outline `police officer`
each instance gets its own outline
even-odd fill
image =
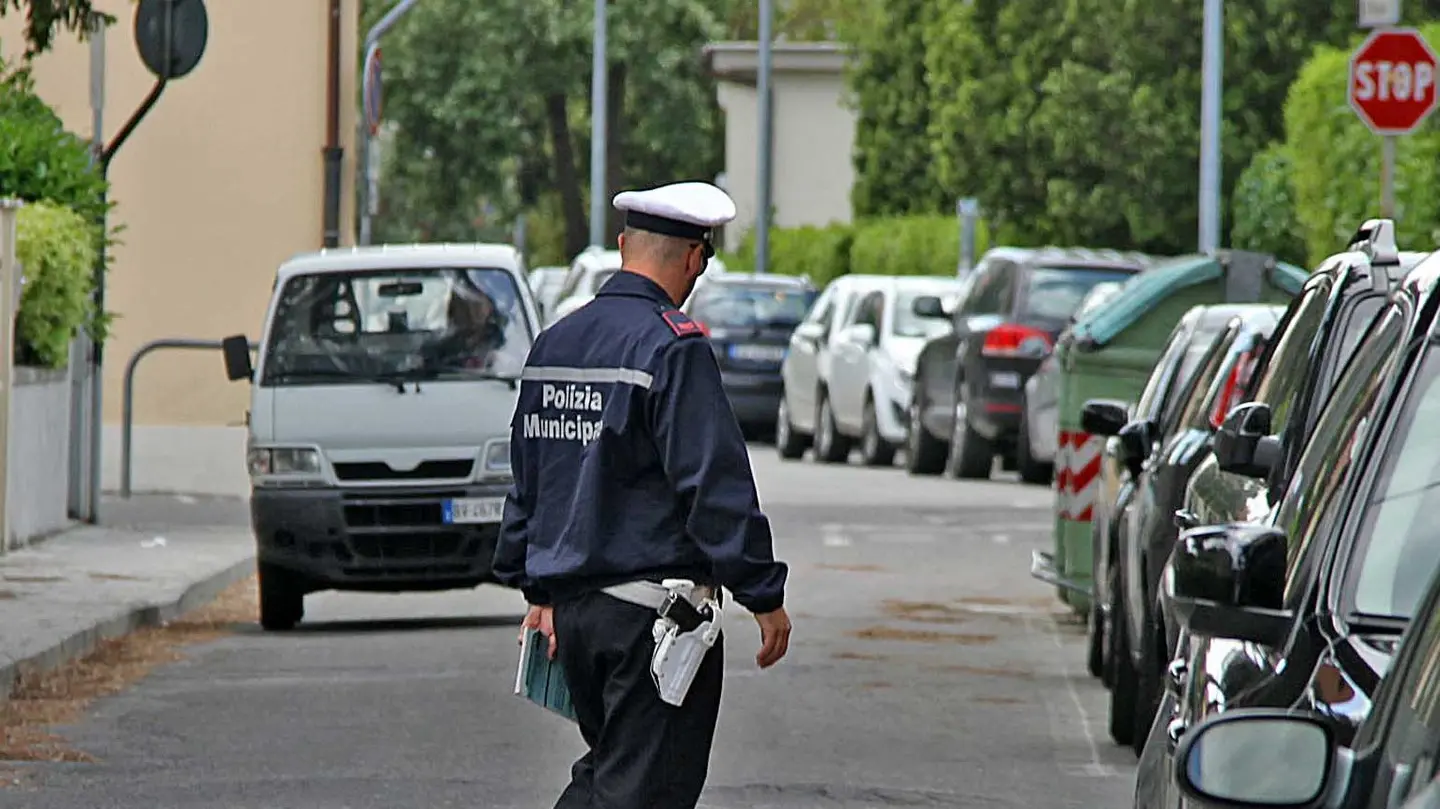
[[[735,205],[726,193],[709,183],[681,183],[617,195],[613,205],[627,216],[619,244],[624,269],[605,283],[592,301],[538,335],[523,372],[511,440],[514,485],[508,498],[493,570],[503,585],[521,588],[530,607],[523,627],[541,629],[564,672],[587,753],[577,761],[556,809],[694,809],[706,779],[721,693],[723,637],[709,649],[679,707],[662,701],[651,673],[655,625],[669,579],[695,582],[694,607],[723,587],[756,618],[762,640],[756,663],[769,668],[786,654],[791,626],[783,604],[788,567],[774,558],[770,525],[760,508],[743,436],[724,392],[717,363],[699,326],[679,311],[714,252],[709,231],[735,218]]]

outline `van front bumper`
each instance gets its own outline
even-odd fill
[[[509,489],[505,483],[441,487],[331,488],[252,488],[251,511],[259,561],[290,571],[305,580],[309,590],[400,591],[459,589],[493,581],[492,565],[500,524],[446,524],[443,518],[445,500],[456,498],[503,498]]]

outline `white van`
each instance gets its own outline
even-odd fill
[[[321,590],[389,592],[467,588],[492,580],[491,564],[511,473],[508,435],[521,371],[541,323],[519,253],[509,245],[418,245],[329,250],[295,257],[280,266],[253,369],[248,340],[240,335],[223,341],[228,377],[252,381],[247,461],[252,482],[251,513],[256,538],[262,625],[267,629],[290,629],[303,618],[303,596]]]

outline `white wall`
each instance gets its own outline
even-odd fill
[[[17,367],[11,403],[7,505],[11,532],[4,547],[15,548],[68,527],[69,406],[71,389],[66,372]]]
[[[856,114],[843,105],[845,86],[841,73],[775,73],[774,142],[772,198],[775,209],[774,226],[822,225],[851,220],[850,193],[855,174],[852,159]],[[726,245],[733,247],[754,224],[757,211],[758,179],[758,93],[750,86],[722,81],[718,83],[718,101],[726,116],[725,165],[728,189],[737,204],[737,220],[725,230]]]

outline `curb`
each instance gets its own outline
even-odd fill
[[[149,602],[136,602],[118,609],[115,615],[67,637],[41,652],[17,661],[0,662],[0,702],[7,701],[22,675],[47,672],[90,654],[104,641],[124,636],[142,628],[160,626],[211,602],[229,586],[253,574],[256,560],[250,557],[203,578],[187,587],[178,599]]]

